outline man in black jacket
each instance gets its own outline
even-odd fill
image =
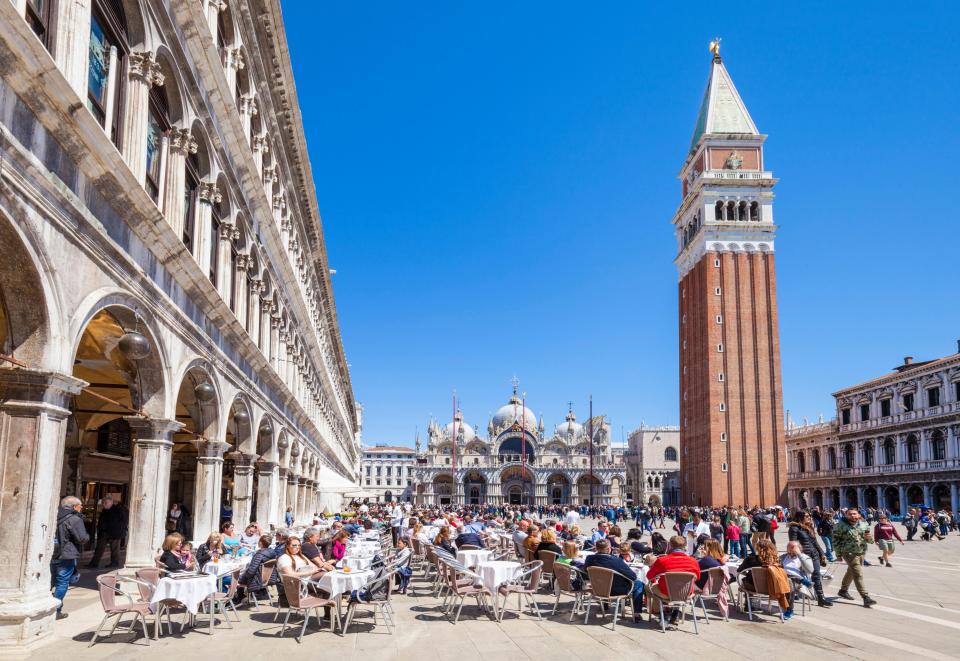
[[[67,496],[62,499],[57,518],[56,539],[52,569],[55,573],[55,589],[53,595],[59,602],[57,609],[57,619],[67,617],[62,612],[63,600],[76,570],[78,561],[82,553],[82,547],[89,539],[81,512],[82,506],[80,499],[74,496]]]
[[[584,568],[599,567],[613,570],[619,574],[613,577],[611,595],[630,595],[633,603],[635,622],[641,622],[640,613],[642,608],[644,585],[642,581],[638,580],[636,574],[619,556],[611,555],[611,549],[610,542],[605,539],[599,539],[595,545],[595,553],[586,557],[584,564]]]
[[[116,503],[108,496],[102,499],[102,509],[98,520],[95,549],[88,568],[97,569],[102,555],[108,544],[110,548],[110,562],[107,569],[120,567],[120,551],[121,541],[125,539],[127,534],[128,516],[126,509],[121,505]]]

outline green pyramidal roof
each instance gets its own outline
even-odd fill
[[[713,58],[710,75],[698,115],[690,147],[692,151],[704,134],[741,134],[760,135],[734,84],[720,58]]]

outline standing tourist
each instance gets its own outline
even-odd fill
[[[742,559],[746,557],[745,549],[741,554],[740,535],[740,528],[738,524],[736,516],[732,514],[726,527],[726,536],[729,546],[729,553],[734,556],[739,557]]]
[[[851,508],[846,511],[845,517],[833,529],[833,542],[837,555],[841,557],[847,565],[847,570],[843,576],[838,594],[841,598],[849,600],[853,599],[848,590],[850,583],[854,583],[863,600],[863,605],[868,608],[877,602],[869,596],[863,580],[862,565],[868,544],[873,541],[868,524],[861,519],[859,511],[855,508]]]
[[[829,562],[833,562],[835,560],[833,544],[833,533],[835,525],[834,513],[832,509],[828,509],[821,518],[817,528],[817,531],[823,541],[826,555]]]
[[[291,527],[294,522],[294,517],[292,507],[287,507],[284,517],[286,527]]]
[[[120,567],[120,547],[127,534],[128,517],[126,509],[121,505],[115,503],[111,496],[102,498],[102,509],[98,520],[95,549],[88,568],[97,569],[105,548],[109,545],[110,551],[110,562],[106,568],[110,569]]]
[[[895,527],[889,520],[885,514],[881,514],[878,522],[874,528],[874,538],[881,552],[879,559],[881,565],[891,566],[890,559],[894,552],[894,537],[903,546],[904,542],[900,536]]]
[[[810,578],[812,582],[819,607],[831,607],[833,603],[825,598],[822,583],[822,568],[827,562],[826,554],[817,541],[813,525],[812,515],[808,512],[800,510],[793,514],[793,520],[788,527],[788,539],[799,543],[802,551],[811,559],[812,569]]]
[[[390,512],[390,523],[393,546],[396,547],[400,534],[401,528],[403,524],[404,512],[398,501],[395,501]]]
[[[913,538],[917,531],[918,525],[918,518],[916,512],[913,508],[910,508],[906,516],[903,521],[903,524],[907,532],[907,537],[906,541],[914,541]]]
[[[55,589],[53,595],[59,602],[56,611],[57,620],[67,616],[62,611],[63,601],[72,579],[76,571],[78,561],[82,553],[82,547],[89,539],[81,512],[82,506],[80,499],[74,496],[67,496],[62,499],[57,518],[56,541],[54,552],[54,567]]]

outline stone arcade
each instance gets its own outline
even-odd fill
[[[0,647],[30,647],[48,634],[56,604],[49,592],[55,513],[59,497],[74,493],[83,500],[89,525],[94,525],[99,497],[113,493],[130,512],[126,567],[150,565],[162,539],[170,502],[183,503],[190,513],[185,531],[201,538],[219,525],[222,504],[229,503],[236,521],[280,522],[288,506],[300,520],[327,504],[338,507],[344,490],[355,488],[359,463],[360,407],[355,403],[339,332],[322,231],[279,6],[277,0],[161,2],[153,0],[77,0],[39,3],[16,0],[0,4],[0,352],[9,358],[0,365],[0,558]]]

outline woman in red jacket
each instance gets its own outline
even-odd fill
[[[894,526],[885,515],[880,515],[879,520],[874,529],[874,539],[881,552],[879,559],[881,565],[892,566],[889,559],[894,553],[894,537],[903,545],[904,543],[902,539]]]

